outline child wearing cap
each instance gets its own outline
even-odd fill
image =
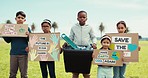
[[[54,61],[39,61],[40,65],[40,67],[42,74],[42,78],[48,78],[48,72],[49,70],[50,78],[56,78],[55,71],[55,65]],[[47,19],[43,20],[43,22],[41,24],[42,31],[45,33],[51,33],[50,28],[51,30],[51,21]],[[27,46],[26,51],[29,52],[29,47],[28,48]],[[47,69],[48,66],[48,71]]]
[[[112,66],[104,65],[99,65],[98,67],[98,71],[97,78],[113,78],[113,67]],[[107,35],[105,35],[101,38],[101,42],[102,48],[101,46],[100,50],[110,50],[109,45],[110,47],[111,42],[111,38]]]
[[[49,71],[50,77],[51,78],[56,78],[55,71],[55,65],[54,61],[40,61],[39,64],[40,62],[40,66],[42,74],[42,78],[48,78],[48,75],[47,66]],[[42,31],[45,33],[51,33],[50,28],[51,30],[51,21],[47,19],[46,19],[41,23]]]

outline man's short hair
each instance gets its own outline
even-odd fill
[[[22,11],[18,11],[16,14],[16,18],[19,14],[20,15],[26,18],[26,14]]]
[[[86,13],[87,16],[87,12],[83,10],[82,10],[78,12],[77,16],[81,13]]]

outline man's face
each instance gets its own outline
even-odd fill
[[[21,16],[23,15],[18,15],[15,19],[17,23],[18,24],[22,24],[26,21],[25,17]]]
[[[49,33],[51,28],[49,24],[47,23],[43,23],[42,28],[43,32],[45,33]]]
[[[78,16],[77,20],[78,20],[80,25],[82,26],[86,24],[85,23],[87,19],[87,14],[85,12],[81,12]]]

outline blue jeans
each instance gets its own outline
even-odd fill
[[[40,66],[42,74],[42,78],[48,78],[48,75],[47,66],[49,71],[50,77],[51,78],[56,78],[55,73],[55,65],[54,61],[40,61]]]
[[[114,66],[113,69],[114,74],[113,78],[125,78],[124,73],[125,75],[126,65],[127,64],[123,64],[123,66]]]
[[[99,65],[98,70],[97,78],[113,78],[113,67],[106,67],[100,66]]]

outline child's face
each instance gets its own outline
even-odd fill
[[[111,43],[110,42],[108,39],[104,39],[101,44],[102,44],[103,49],[108,49]]]
[[[117,27],[118,33],[124,33],[126,30],[125,26],[123,24],[119,24]]]
[[[87,14],[84,12],[80,12],[82,13],[79,13],[77,20],[78,20],[80,25],[82,26],[86,24],[85,23],[87,19]]]
[[[45,33],[49,33],[51,28],[49,24],[47,23],[43,23],[42,28],[43,32]]]
[[[18,15],[15,19],[17,23],[18,24],[22,24],[26,21],[25,17],[21,16],[23,15]]]

